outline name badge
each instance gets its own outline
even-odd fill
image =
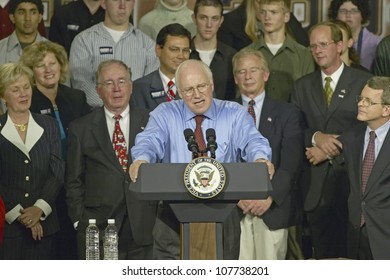
[[[156,92],[152,92],[150,93],[152,98],[154,99],[159,98],[165,96],[165,92],[163,91],[158,91]]]
[[[68,26],[67,24],[67,29],[73,31],[78,31],[79,27],[78,25],[70,24]]]
[[[40,110],[40,113],[44,115],[46,114],[50,114],[51,113],[51,109],[44,109]]]
[[[109,54],[113,54],[113,47],[100,47],[99,50],[101,55]]]

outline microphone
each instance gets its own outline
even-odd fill
[[[206,138],[208,143],[207,144],[207,150],[210,151],[210,156],[215,159],[215,152],[217,149],[216,137],[215,130],[212,128],[210,128],[206,130]]]
[[[184,130],[184,135],[185,139],[188,143],[188,148],[193,154],[193,158],[197,158],[198,156],[199,149],[197,144],[195,140],[193,131],[189,128],[188,128]]]

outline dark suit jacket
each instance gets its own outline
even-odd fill
[[[131,104],[136,107],[140,108],[144,108],[149,110],[153,110],[160,104],[167,101],[167,99],[163,84],[158,70],[157,70],[145,76],[134,81],[133,86],[133,93],[131,99]],[[178,94],[176,94],[176,99],[179,99]]]
[[[58,89],[56,100],[55,100],[58,108],[62,124],[66,134],[68,130],[70,122],[90,112],[91,110],[90,106],[86,103],[86,97],[84,92],[80,90],[71,88],[63,84],[59,84]],[[32,101],[31,104],[30,111],[39,114],[49,115],[55,119],[54,109],[50,100],[41,92],[35,87],[33,89]]]
[[[34,114],[32,116],[36,123],[45,130],[43,133],[35,142],[30,151],[25,150],[20,146],[15,146],[15,140],[11,138],[9,133],[3,128],[7,121],[8,115],[6,114],[0,117],[0,126],[1,131],[0,138],[0,196],[3,198],[7,213],[20,203],[23,208],[33,206],[38,199],[42,199],[50,205],[53,211],[45,220],[41,221],[45,236],[55,233],[59,230],[59,226],[56,213],[55,202],[56,198],[64,179],[64,163],[62,159],[60,141],[58,127],[56,121],[50,117]],[[17,221],[15,221],[11,224],[6,223],[4,231],[4,237],[7,238],[21,236],[26,228]],[[29,125],[28,129],[32,129]]]
[[[296,182],[301,168],[303,147],[303,143],[301,129],[301,123],[299,110],[293,105],[288,103],[275,101],[265,96],[260,118],[259,130],[263,136],[267,138],[272,149],[272,161],[276,171],[272,180],[273,191],[270,194],[274,201],[270,208],[262,217],[267,226],[273,230],[287,227],[298,224],[301,217],[298,197],[297,192],[298,192]],[[238,97],[237,101],[242,104],[242,99]]]
[[[345,66],[333,94],[329,108],[327,107],[323,91],[323,85],[321,75],[321,71],[317,70],[297,80],[291,95],[292,103],[296,104],[300,109],[303,115],[304,126],[304,141],[306,147],[312,147],[312,135],[317,131],[339,135],[358,122],[356,118],[357,112],[356,96],[360,94],[367,81],[372,75],[369,73]],[[333,168],[336,180],[340,187],[338,190],[346,196],[348,192],[348,183],[347,176],[344,165],[336,161],[329,162],[325,161],[315,166],[310,166],[307,160],[305,160],[307,168],[304,175],[308,182],[305,191],[306,195],[304,207],[306,211],[312,211],[318,206],[323,193],[325,179],[328,173],[328,168]]]
[[[226,100],[230,100],[234,99],[236,95],[234,79],[233,75],[232,62],[232,58],[236,52],[235,49],[223,43],[218,41],[217,44],[217,48],[213,58],[210,64],[210,68],[213,74],[215,97],[218,99]],[[190,55],[190,59],[194,59],[201,60],[200,56],[198,52],[195,48],[193,40],[191,42],[191,47],[192,51]]]
[[[239,7],[232,11],[224,15],[224,20],[217,34],[218,40],[232,47],[238,51],[252,43],[252,41],[245,32],[246,16],[246,9],[245,5],[240,5]],[[291,13],[290,20],[287,25],[289,32],[297,41],[299,43],[304,46],[308,46],[309,42],[307,33],[302,27],[300,23],[295,16]]]
[[[372,254],[374,259],[390,259],[390,224],[389,220],[390,206],[390,156],[390,134],[388,133],[381,148],[376,160],[370,176],[368,180],[365,192],[362,195],[361,178],[361,174],[364,144],[364,137],[366,128],[366,124],[360,124],[341,136],[343,147],[343,154],[345,159],[350,181],[350,193],[348,201],[349,215],[350,222],[355,230],[355,234],[351,235],[349,244],[356,245],[349,248],[350,258],[356,258],[360,224],[360,214],[363,212],[365,219],[367,232]]]
[[[3,235],[5,219],[5,206],[3,201],[0,195],[0,248],[2,245],[3,239]]]
[[[102,107],[81,118],[74,121],[69,125],[68,143],[67,178],[66,182],[67,202],[71,219],[73,223],[79,220],[78,231],[84,232],[88,223],[88,219],[95,218],[99,228],[103,231],[108,219],[114,218],[119,231],[122,224],[123,219],[129,219],[134,240],[138,245],[149,245],[153,243],[152,234],[156,212],[156,207],[148,202],[136,200],[129,190],[130,180],[128,172],[124,173],[112,146],[111,137],[108,132],[104,109]],[[148,111],[139,109],[130,108],[130,128],[128,150],[133,146],[136,134],[143,130],[148,120]],[[129,153],[129,166],[131,162],[131,157]]]

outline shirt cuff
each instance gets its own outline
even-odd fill
[[[25,209],[19,204],[13,208],[13,209],[6,213],[5,218],[8,224],[10,224],[12,223],[21,215],[20,210]]]
[[[45,201],[43,199],[39,199],[35,202],[34,206],[38,207],[39,208],[43,211],[43,215],[40,218],[41,221],[43,221],[52,213],[52,209],[50,205]]]
[[[312,140],[312,146],[315,147],[316,147],[316,146],[315,136],[319,133],[320,133],[320,131],[316,131],[313,135],[312,138],[311,142]]]

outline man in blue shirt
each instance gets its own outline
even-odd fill
[[[187,148],[187,143],[183,135],[183,131],[188,128],[195,131],[195,116],[204,115],[202,125],[203,136],[208,128],[215,129],[218,141],[218,148],[216,152],[216,159],[220,162],[261,162],[266,163],[271,178],[275,170],[271,162],[271,149],[267,139],[262,136],[256,128],[252,118],[242,106],[237,103],[213,99],[214,86],[212,73],[208,66],[199,60],[189,60],[183,62],[177,69],[175,78],[178,92],[182,100],[177,100],[160,104],[150,115],[150,119],[145,130],[137,135],[135,146],[130,150],[134,161],[129,170],[132,181],[137,179],[139,166],[144,163],[162,162],[167,163],[185,163],[191,161],[193,155]],[[173,213],[161,210],[154,229],[154,258],[161,259],[178,259],[180,247],[178,230],[179,224]],[[225,237],[232,240],[224,245],[225,258],[237,259],[239,250],[239,222],[233,232]],[[223,230],[226,236],[226,228],[232,229],[231,224]],[[253,212],[260,211],[254,207]]]

